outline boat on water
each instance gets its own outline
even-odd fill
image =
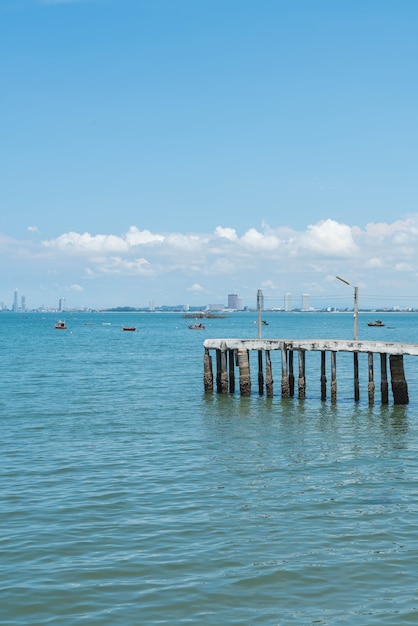
[[[123,331],[136,331],[136,327],[129,327],[123,326]]]
[[[386,325],[380,320],[376,320],[373,322],[368,322],[368,326],[373,327],[382,327]]]
[[[206,326],[199,322],[200,323],[197,323],[189,325],[188,326],[189,329],[200,330],[204,330]]]
[[[67,326],[64,321],[60,320],[55,324],[55,328],[58,329],[67,329]]]

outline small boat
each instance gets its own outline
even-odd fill
[[[60,320],[55,324],[55,328],[58,329],[67,329],[67,327],[64,321]]]
[[[129,327],[123,326],[123,331],[136,331],[136,327]]]
[[[382,327],[386,325],[380,320],[376,320],[373,322],[368,322],[368,326],[373,327]]]
[[[205,329],[205,326],[201,323],[194,323],[196,324],[188,325],[188,329],[203,330]]]

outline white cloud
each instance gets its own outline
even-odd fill
[[[231,228],[224,228],[220,226],[217,226],[215,230],[215,235],[222,238],[228,239],[232,241],[236,241],[238,237],[235,229]]]
[[[414,271],[414,270],[413,266],[407,263],[397,263],[395,266],[395,270],[398,272],[410,272]]]
[[[276,250],[279,246],[279,241],[277,237],[273,235],[266,235],[258,231],[254,228],[250,228],[241,239],[242,244],[247,247],[254,250],[262,250],[267,251]]]
[[[375,291],[383,292],[390,280],[397,285],[409,284],[408,290],[418,289],[418,285],[411,285],[411,275],[418,273],[418,215],[389,224],[369,224],[363,229],[330,219],[322,220],[299,231],[280,226],[275,228],[266,224],[249,229],[240,236],[234,228],[217,226],[212,233],[158,233],[139,229],[133,224],[124,235],[79,233],[71,231],[38,243],[30,238],[26,241],[17,241],[0,235],[0,256],[5,272],[16,274],[16,267],[21,266],[22,277],[28,275],[28,270],[38,272],[44,277],[53,273],[64,284],[83,286],[83,281],[88,281],[89,292],[100,284],[105,297],[123,286],[122,278],[141,280],[141,294],[156,286],[166,293],[175,291],[178,284],[188,284],[184,291],[201,297],[203,293],[229,292],[232,283],[239,292],[238,285],[253,285],[254,294],[260,286],[266,291],[277,292],[312,289],[335,290],[335,275],[342,275],[353,284],[361,285],[363,294],[369,281]],[[205,277],[205,290],[201,285],[201,277]],[[112,282],[115,277],[119,280],[118,287]]]
[[[88,233],[81,234],[73,232],[69,232],[49,241],[43,241],[42,244],[45,248],[56,248],[67,254],[87,254],[104,252],[109,253],[128,251],[129,245],[126,240],[114,235],[97,235],[93,236]]]
[[[125,274],[148,275],[152,273],[151,267],[149,263],[146,259],[142,258],[131,260],[120,257],[112,256],[108,258],[95,259],[97,270],[102,273],[107,274]]]
[[[176,250],[180,250],[186,254],[190,252],[196,252],[200,251],[202,245],[206,245],[208,243],[209,239],[207,235],[201,235],[173,233],[174,234],[169,234],[166,238],[166,243],[168,247]]]
[[[313,225],[309,225],[307,231],[299,239],[299,247],[320,256],[327,256],[346,257],[352,255],[357,255],[358,249],[353,237],[352,229],[348,225],[339,223],[331,219],[325,219]]]
[[[150,244],[155,243],[161,243],[165,241],[165,237],[163,235],[153,234],[148,230],[140,231],[136,226],[131,226],[126,236],[126,240],[129,245],[134,246]]]

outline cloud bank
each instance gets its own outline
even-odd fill
[[[303,231],[263,224],[258,228],[254,227],[241,234],[228,224],[217,226],[212,233],[155,233],[133,225],[123,234],[114,234],[66,232],[54,238],[40,241],[15,241],[2,234],[0,238],[0,254],[5,264],[12,262],[23,269],[26,262],[37,268],[37,274],[53,270],[72,292],[80,292],[84,298],[97,280],[101,282],[101,289],[108,289],[102,281],[136,277],[141,280],[142,289],[149,289],[151,298],[160,289],[172,301],[177,289],[179,300],[191,297],[201,299],[206,294],[220,297],[220,290],[243,292],[247,289],[254,291],[263,284],[272,291],[305,290],[328,291],[337,273],[367,288],[379,284],[379,288],[411,294],[411,280],[415,284],[418,274],[417,252],[418,248],[418,216],[412,216],[407,219],[389,223],[368,223],[364,229],[327,218],[309,226]],[[28,227],[30,233],[38,232],[35,225]],[[338,294],[338,288],[333,284],[332,291]]]

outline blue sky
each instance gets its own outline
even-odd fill
[[[194,304],[226,302],[228,293],[237,292],[251,306],[260,287],[271,306],[282,306],[284,292],[292,292],[297,307],[302,293],[310,293],[313,306],[352,304],[352,290],[334,279],[337,273],[360,288],[360,306],[418,306],[418,179],[416,172],[418,137],[418,84],[416,80],[418,5],[415,1],[243,0],[0,0],[0,264],[0,300],[10,306],[16,287],[30,306],[55,305],[64,295],[69,306],[107,306],[187,303]]]

